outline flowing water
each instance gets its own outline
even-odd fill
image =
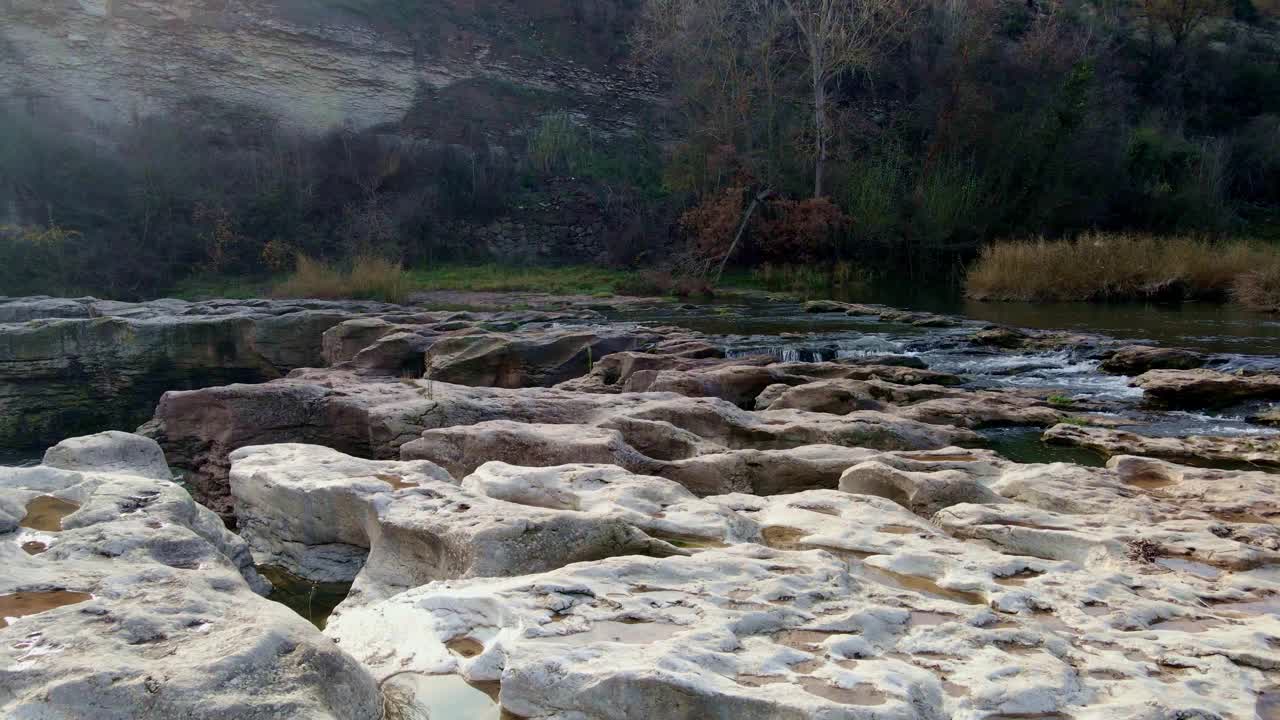
[[[733,357],[767,354],[785,361],[817,361],[895,353],[920,358],[930,369],[965,376],[971,388],[1038,390],[1066,398],[1092,414],[1110,415],[1118,428],[1150,436],[1221,435],[1280,436],[1280,429],[1250,423],[1246,418],[1266,405],[1260,402],[1216,411],[1167,411],[1144,407],[1142,390],[1130,386],[1131,378],[1099,372],[1099,349],[1133,341],[1193,349],[1210,355],[1208,367],[1223,371],[1280,371],[1280,317],[1251,313],[1229,306],[1193,304],[1170,306],[1147,304],[1076,304],[982,303],[916,293],[893,304],[901,309],[954,313],[966,319],[957,327],[922,327],[839,313],[804,313],[803,303],[769,301],[764,298],[702,304],[633,306],[616,314],[620,320],[681,326],[707,334]],[[1099,466],[1105,459],[1089,450],[1044,445],[1038,428],[997,428],[982,431],[990,446],[1013,460],[1024,462],[1062,461]],[[1038,351],[1012,351],[982,348],[966,342],[969,336],[989,322],[1095,336],[1078,347]],[[891,302],[881,290],[873,297],[848,296],[849,301]]]

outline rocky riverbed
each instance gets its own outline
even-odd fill
[[[57,405],[92,375],[131,399],[156,405],[136,434],[114,431],[60,441],[37,466],[0,469],[0,716],[13,717],[172,718],[824,718],[1276,718],[1280,710],[1280,442],[1267,421],[1280,386],[1276,357],[1215,354],[1072,333],[996,327],[955,317],[839,303],[545,308],[505,312],[273,301],[122,304],[41,298],[0,302],[6,404],[16,442],[58,433]],[[224,385],[194,379],[146,402],[157,357],[187,371],[251,369],[253,382]]]

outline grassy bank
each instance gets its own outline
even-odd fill
[[[169,295],[185,299],[276,297],[329,299],[368,299],[400,303],[416,292],[528,292],[552,295],[674,297],[704,296],[736,291],[763,291],[785,292],[810,297],[827,297],[834,289],[845,289],[868,281],[868,273],[846,262],[824,267],[801,265],[766,265],[753,269],[737,269],[725,273],[719,288],[712,289],[706,280],[674,276],[668,271],[619,269],[585,265],[551,267],[490,264],[448,264],[425,268],[402,268],[399,264],[374,257],[362,257],[343,264],[324,263],[303,256],[292,273],[271,278],[249,279],[220,276],[199,276],[177,285]]]
[[[330,264],[303,257],[292,274],[256,279],[204,275],[192,278],[174,287],[169,295],[185,299],[276,297],[332,299],[370,299],[399,303],[415,292],[443,291],[474,292],[532,292],[556,295],[585,295],[603,297],[617,294],[660,295],[670,294],[671,286],[659,286],[650,281],[640,282],[642,272],[579,265],[555,267],[526,267],[491,264],[468,265],[454,264],[404,269],[400,265],[377,258],[359,258],[349,264]]]
[[[973,299],[1049,302],[1062,301],[1110,301],[1154,299],[1234,299],[1257,310],[1280,306],[1280,247],[1251,241],[1211,241],[1204,238],[1092,233],[1073,241],[1003,241],[986,246],[966,277],[966,293]]]

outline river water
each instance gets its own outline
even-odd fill
[[[915,302],[899,302],[897,308],[961,315],[968,320],[954,328],[925,328],[838,313],[805,313],[801,302],[768,301],[764,298],[680,306],[662,305],[629,307],[617,319],[656,324],[672,324],[707,333],[733,357],[766,353],[787,361],[813,361],[881,354],[900,354],[918,357],[931,369],[966,376],[969,387],[1051,389],[1053,393],[1113,415],[1123,429],[1150,436],[1221,435],[1278,435],[1280,429],[1249,423],[1246,418],[1264,407],[1259,403],[1206,412],[1166,411],[1144,407],[1142,391],[1129,385],[1131,378],[1099,372],[1099,349],[1133,341],[1188,348],[1210,354],[1209,367],[1219,370],[1280,371],[1280,319],[1224,306],[1186,304],[1181,306],[1072,304],[982,303],[916,294]],[[1097,336],[1079,347],[1045,351],[1014,351],[987,349],[971,345],[966,338],[988,322]],[[1027,462],[1057,460],[1098,465],[1102,459],[1089,451],[1040,444],[1038,429],[1017,428],[986,431],[990,445],[1015,460]],[[847,296],[854,301],[884,301],[884,294],[863,297]]]

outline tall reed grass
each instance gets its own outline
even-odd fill
[[[405,302],[411,287],[409,277],[398,262],[374,255],[356,256],[347,267],[340,267],[299,254],[297,258],[294,272],[273,289],[273,295],[280,297],[325,299],[366,299],[392,303]]]
[[[1233,297],[1235,301],[1250,309],[1267,312],[1280,313],[1280,257],[1272,259],[1269,264],[1261,265],[1254,269],[1241,275],[1236,281],[1233,288]]]
[[[1280,247],[1245,240],[1217,241],[1191,236],[1157,237],[1148,235],[1091,233],[1072,241],[1002,241],[986,246],[966,276],[966,295],[979,300],[1058,301],[1098,301],[1152,299],[1226,299],[1233,296],[1244,302],[1266,294],[1267,276],[1259,276],[1243,293],[1238,286],[1246,277],[1262,268],[1280,267]]]

